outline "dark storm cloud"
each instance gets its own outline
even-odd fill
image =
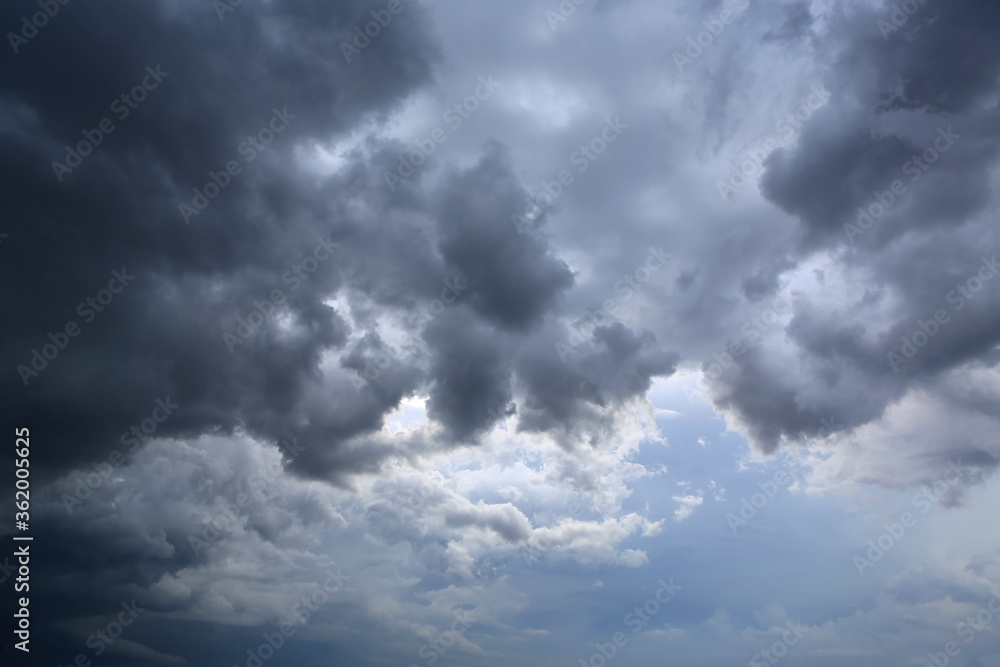
[[[496,419],[495,415],[503,414],[511,398],[509,344],[502,335],[479,323],[469,314],[459,311],[445,314],[428,328],[425,337],[434,352],[430,374],[433,379],[428,406],[428,416],[447,425],[457,440],[467,437]]]
[[[789,213],[809,222],[808,233],[834,237],[835,241],[846,240],[842,227],[843,221],[860,205],[867,205],[874,189],[887,189],[893,178],[899,177],[902,166],[915,150],[896,137],[873,139],[867,127],[845,126],[831,122],[841,113],[830,108],[819,112],[794,149],[779,149],[766,160],[766,175],[761,184],[762,192]]]
[[[246,2],[220,20],[210,3],[129,4],[98,2],[67,5],[18,55],[6,51],[0,87],[4,108],[1,189],[9,240],[2,271],[6,282],[23,286],[0,297],[17,326],[5,328],[3,351],[5,393],[11,413],[35,424],[48,444],[38,455],[44,471],[97,457],[117,445],[120,434],[149,414],[155,398],[169,396],[182,406],[157,435],[189,435],[241,426],[275,439],[303,412],[327,410],[318,403],[303,407],[322,352],[344,346],[349,327],[323,300],[342,286],[349,250],[317,251],[319,243],[350,242],[364,221],[345,214],[333,201],[342,182],[321,184],[295,164],[295,148],[334,138],[368,114],[383,117],[428,79],[435,53],[421,8],[414,4],[349,64],[337,46],[377,3]],[[377,427],[380,413],[400,397],[399,389],[366,404],[350,416],[310,429],[347,435]],[[24,364],[71,320],[83,330],[25,386],[15,367]],[[60,183],[50,163],[66,161],[66,144],[75,146],[107,116],[115,129]],[[76,305],[98,294],[121,267],[136,278],[99,313]],[[191,206],[213,174],[222,191],[186,225],[178,206]],[[156,70],[160,81],[133,109],[112,102],[141,82]],[[235,345],[223,339],[257,309],[265,315],[263,323]],[[245,142],[250,134],[274,139],[260,151]],[[285,304],[274,311],[268,303],[275,290],[282,290]],[[10,15],[30,13],[34,3],[16,2]],[[230,161],[239,162],[240,172],[221,175]]]
[[[382,427],[385,415],[423,386],[430,390],[429,414],[453,437],[464,439],[510,409],[516,337],[531,335],[572,285],[574,276],[540,233],[517,233],[509,212],[522,210],[527,196],[501,144],[489,143],[478,163],[466,169],[449,168],[433,193],[421,192],[425,169],[406,187],[388,190],[382,178],[403,148],[397,141],[368,138],[350,152],[341,170],[322,178],[297,161],[316,143],[340,140],[360,123],[385,120],[412,93],[429,83],[436,53],[420,6],[409,5],[348,64],[338,45],[376,6],[370,3],[247,3],[219,18],[209,6],[182,4],[119,7],[111,4],[72,5],[33,42],[6,68],[0,89],[6,102],[4,202],[18,253],[1,270],[29,286],[1,297],[19,324],[8,331],[3,351],[11,413],[37,423],[48,446],[39,456],[43,473],[105,457],[123,434],[149,416],[157,398],[168,398],[181,406],[156,432],[158,438],[244,430],[274,442],[293,433],[307,450],[290,467],[303,475],[333,478],[343,471],[374,470],[393,448],[367,437]],[[116,128],[71,172],[53,174],[52,161],[67,162],[65,145],[81,141],[109,115]],[[377,332],[381,316],[400,316],[417,348],[402,356]],[[456,279],[465,285],[449,315],[428,326],[419,315]],[[81,331],[34,376],[31,350],[41,350],[72,321]],[[98,312],[76,309],[106,288],[114,270],[135,277]],[[120,119],[108,105],[146,79],[145,98]],[[622,396],[619,374],[590,373],[596,396]],[[633,395],[665,364],[645,362],[626,370]],[[392,359],[374,381],[357,389],[374,359]],[[325,302],[339,295],[337,309]]]
[[[0,306],[8,318],[0,346],[4,418],[32,427],[33,574],[36,661],[68,665],[90,633],[133,597],[149,611],[117,646],[183,656],[195,664],[241,664],[302,582],[337,558],[357,588],[333,602],[272,663],[407,664],[451,622],[451,610],[474,608],[485,620],[443,659],[468,664],[539,664],[577,655],[586,635],[535,622],[560,604],[618,608],[625,580],[536,561],[525,580],[512,550],[525,541],[584,564],[640,564],[647,554],[616,545],[639,526],[652,537],[671,512],[668,497],[701,498],[701,479],[632,482],[686,467],[646,447],[646,439],[697,440],[712,459],[712,490],[737,461],[699,436],[731,428],[713,415],[634,429],[627,423],[659,378],[706,359],[779,293],[795,303],[712,384],[712,397],[764,452],[841,427],[868,438],[822,452],[830,478],[901,488],[935,481],[953,458],[975,471],[970,488],[998,467],[996,394],[990,375],[1000,361],[1000,273],[956,308],[947,296],[1000,250],[993,193],[1000,137],[996,103],[1000,9],[995,2],[928,0],[901,30],[882,37],[877,23],[891,12],[843,2],[828,10],[801,0],[750,4],[682,73],[653,63],[698,34],[730,3],[710,0],[675,6],[637,0],[593,0],[552,30],[545,15],[560,3],[401,2],[402,10],[347,61],[343,48],[390,0],[243,0],[220,18],[215,0],[71,1],[17,53],[0,52],[0,278]],[[714,184],[721,143],[768,128],[814,83],[832,92],[826,107],[809,114],[795,144],[769,155],[760,184],[764,207],[748,185],[723,207]],[[455,96],[492,71],[505,87],[410,177],[390,188],[386,181]],[[620,113],[632,128],[521,234],[511,220],[605,120]],[[850,239],[843,229],[938,139],[940,131],[961,135],[869,229]],[[669,619],[654,641],[697,641],[754,612],[699,598],[690,604],[719,613]],[[968,588],[926,578],[890,588],[903,602],[971,598]],[[942,307],[952,318],[896,372],[886,358]],[[634,276],[649,246],[677,254],[668,267],[619,301],[618,280]],[[106,116],[116,127],[71,173],[52,168]],[[69,321],[81,329],[26,385],[15,369],[60,338]],[[581,313],[610,301],[620,319],[580,334]],[[129,431],[139,445],[105,477],[102,464]],[[15,0],[0,23],[14,30],[39,0]],[[120,118],[110,103],[145,81],[143,99]],[[511,414],[520,432],[482,433]],[[565,504],[577,492],[585,494],[588,520]],[[153,664],[108,652],[102,664]],[[677,552],[669,535],[648,562]],[[960,505],[964,489],[950,489],[938,503]],[[735,627],[726,644],[760,638]],[[802,602],[758,590],[770,604]],[[165,400],[177,405],[165,420],[155,418]],[[767,97],[762,121],[750,105]],[[823,273],[826,288],[802,279]],[[86,300],[112,296],[99,310]]]
[[[830,360],[815,369],[815,382],[843,389],[828,397],[822,404],[803,405],[803,379],[789,373],[786,362],[769,363],[768,356],[759,349],[751,348],[735,361],[733,369],[722,377],[713,390],[716,404],[720,407],[735,410],[746,422],[753,443],[763,451],[772,452],[780,445],[785,437],[809,439],[813,437],[830,435],[829,423],[833,422],[848,427],[855,427],[880,416],[888,400],[895,397],[894,388],[883,381],[884,375],[879,366],[882,360],[877,351],[860,349],[856,338],[859,331],[831,331],[822,341],[815,341],[822,350],[810,349],[822,360]],[[861,357],[866,352],[873,371],[872,381],[863,393],[846,391],[854,380],[853,373],[845,373],[838,363],[846,353]]]
[[[960,222],[984,205],[990,184],[981,176],[984,165],[996,159],[995,121],[996,109],[985,103],[996,91],[1000,69],[1000,46],[995,38],[1000,25],[1000,7],[990,2],[938,3],[924,8],[898,32],[881,37],[877,21],[886,19],[884,12],[862,9],[850,14],[835,15],[827,49],[838,43],[842,51],[831,72],[832,104],[809,121],[794,149],[780,149],[768,161],[761,191],[776,204],[801,219],[807,239],[814,240],[825,231],[838,231],[859,206],[868,206],[876,190],[885,190],[894,178],[910,183],[915,171],[902,172],[909,160],[937,144],[942,164],[930,168],[955,173],[955,178],[929,189],[924,181],[918,189],[919,204],[926,205],[942,198],[949,205],[934,209],[933,222]],[[921,126],[898,115],[886,116],[904,109],[929,113],[929,128],[917,132],[924,141],[916,143],[900,135]],[[935,126],[942,128],[950,140],[944,153]],[[841,239],[835,234],[824,242],[836,245]],[[909,168],[926,173],[922,165],[911,163]],[[950,197],[947,190],[963,188]],[[924,206],[914,206],[918,216]]]
[[[995,38],[1000,25],[1000,6],[988,0],[973,0],[960,3],[928,3],[897,31],[887,32],[883,23],[878,26],[880,33],[877,37],[869,30],[855,34],[866,35],[854,43],[855,48],[844,58],[855,66],[876,63],[886,108],[926,109],[936,113],[959,113],[968,109],[984,96],[994,93],[1000,71],[1000,46]],[[880,20],[893,19],[880,14]]]
[[[549,248],[534,235],[519,233],[511,223],[510,212],[523,210],[527,194],[513,176],[506,152],[499,144],[494,143],[487,147],[487,153],[475,168],[453,181],[444,196],[439,219],[441,234],[440,250],[446,262],[461,272],[470,283],[472,290],[470,301],[476,311],[504,328],[521,329],[538,322],[543,313],[550,309],[557,294],[572,285],[573,278],[566,264],[552,255]]]
[[[590,425],[601,421],[595,409],[621,404],[625,400],[644,394],[649,388],[653,377],[672,375],[680,355],[663,349],[650,331],[637,334],[619,321],[609,325],[595,327],[588,342],[562,358],[556,348],[559,334],[548,331],[531,347],[524,350],[518,361],[518,375],[526,390],[524,407],[519,409],[519,429],[527,431],[568,430],[585,429]]]
[[[759,447],[770,451],[783,438],[809,437],[822,432],[821,419],[833,415],[852,428],[881,417],[886,407],[918,386],[934,382],[937,375],[974,360],[995,366],[994,348],[998,342],[997,291],[986,286],[972,298],[961,297],[956,288],[966,285],[997,249],[996,223],[987,212],[993,201],[988,173],[1000,154],[995,98],[1000,72],[1000,8],[994,3],[928,3],[899,30],[882,37],[877,23],[889,14],[864,8],[836,11],[830,23],[831,32],[816,42],[823,50],[840,53],[826,75],[832,102],[807,121],[795,146],[777,150],[766,161],[760,192],[799,221],[796,263],[819,249],[844,259],[850,275],[870,281],[868,289],[855,291],[856,307],[823,313],[800,299],[785,334],[807,361],[808,372],[791,373],[756,352],[739,359],[718,388],[719,404],[734,409],[747,423]],[[913,359],[893,366],[888,355],[901,350],[921,324],[943,308],[951,318]],[[764,272],[743,281],[746,294],[765,293],[778,284]],[[860,208],[875,215],[871,223],[861,215]]]

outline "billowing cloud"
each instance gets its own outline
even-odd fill
[[[1000,7],[994,2],[792,0],[658,3],[647,0],[495,4],[399,0],[88,3],[18,0],[8,4],[0,81],[0,302],[8,319],[0,347],[5,428],[30,428],[30,466],[2,457],[0,474],[31,471],[32,595],[36,659],[64,665],[95,655],[92,639],[128,604],[142,615],[106,648],[108,664],[234,664],[275,663],[542,665],[619,660],[628,664],[738,664],[785,641],[788,665],[916,663],[944,648],[962,619],[982,608],[997,574],[989,521],[1000,459],[1000,278],[997,193]],[[994,665],[1000,649],[984,629],[955,662]],[[286,621],[296,629],[279,648],[259,649]],[[667,580],[682,586],[668,604],[656,596]]]

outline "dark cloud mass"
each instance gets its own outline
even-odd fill
[[[2,268],[11,284],[31,274],[28,289],[5,293],[6,309],[18,322],[4,348],[7,371],[30,362],[31,352],[68,321],[77,320],[84,332],[26,388],[15,373],[5,372],[11,412],[45,423],[47,470],[74,464],[107,451],[137,417],[152,410],[154,398],[169,395],[183,406],[161,429],[161,435],[189,435],[244,426],[275,439],[301,405],[324,350],[343,348],[349,330],[340,315],[321,302],[343,284],[343,260],[335,256],[294,293],[285,272],[311,254],[319,236],[340,240],[368,221],[348,219],[332,200],[342,184],[318,182],[296,166],[295,151],[340,135],[366,115],[383,113],[428,79],[435,52],[418,9],[401,18],[409,27],[382,41],[380,55],[347,66],[330,36],[345,35],[368,8],[364,3],[248,4],[219,23],[210,7],[163,5],[124,6],[96,3],[74,10],[72,21],[55,22],[3,73],[3,96],[32,121],[7,124],[4,181],[9,233],[20,249]],[[137,62],[158,66],[170,74],[62,184],[47,165],[64,157],[63,147],[111,113],[109,102],[141,81],[145,69]],[[222,337],[276,289],[285,290],[290,328],[281,333],[274,317],[230,354]],[[177,209],[233,159],[248,163],[208,208],[185,225]],[[112,270],[124,267],[137,277],[90,325],[79,316],[76,305],[105,286]],[[274,107],[295,116],[253,164],[238,148],[246,136],[268,126]],[[371,427],[371,420],[356,419],[352,431]]]
[[[885,354],[924,319],[943,307],[950,311],[957,306],[946,298],[955,287],[975,275],[983,252],[989,258],[998,247],[989,169],[1000,149],[996,133],[1000,14],[995,3],[936,4],[920,13],[887,40],[875,29],[883,14],[858,7],[835,12],[832,21],[842,39],[829,50],[840,54],[831,67],[831,104],[809,120],[795,147],[777,150],[767,161],[760,192],[799,222],[800,260],[819,250],[841,254],[858,277],[864,276],[877,291],[873,297],[885,305],[890,288],[902,302],[893,306],[892,321],[874,322],[846,311],[824,314],[799,310],[786,332],[819,372],[791,380],[782,369],[765,370],[752,355],[739,367],[737,384],[725,390],[725,403],[749,420],[760,444],[769,450],[783,437],[813,436],[821,431],[820,413],[837,414],[851,426],[867,423],[910,389],[913,381],[932,383],[941,372],[976,359],[993,367],[989,352],[1000,342],[994,290],[960,314],[962,324],[943,328],[933,344],[895,375]],[[802,396],[814,381],[828,385],[823,402],[804,412]],[[860,212],[889,201],[884,211],[868,229],[859,225]],[[902,194],[892,194],[892,182],[903,184]]]
[[[457,0],[7,0],[0,15],[0,310],[0,388],[5,429],[31,427],[32,664],[72,664],[78,654],[102,665],[597,665],[628,611],[677,576],[686,588],[619,648],[618,664],[743,665],[794,621],[812,629],[786,664],[917,664],[949,641],[958,611],[972,614],[1000,573],[977,511],[993,500],[1000,457],[1000,206],[1000,5],[994,0],[656,2],[652,0],[464,2]],[[855,572],[845,546],[865,543],[871,516],[887,527],[925,502],[909,493],[927,493],[929,513],[871,573]],[[92,639],[130,602],[144,610],[100,658]],[[954,665],[1000,665],[993,634],[968,648]],[[769,503],[746,529],[727,518],[760,489]],[[291,618],[299,634],[263,659],[256,647]],[[797,473],[773,495],[759,470]],[[2,551],[3,614],[17,609]],[[0,474],[14,481],[14,457],[2,456]],[[305,619],[296,603],[325,593]],[[4,537],[20,531],[9,514],[2,519]],[[0,656],[13,654],[5,624]]]

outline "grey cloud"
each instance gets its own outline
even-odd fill
[[[544,241],[535,235],[518,233],[511,221],[511,214],[524,210],[526,193],[512,175],[509,160],[501,146],[493,143],[475,168],[455,179],[443,195],[439,221],[441,233],[440,250],[447,264],[459,270],[471,284],[470,301],[477,312],[504,328],[523,329],[538,322],[543,314],[551,308],[558,293],[572,285],[572,276],[565,263],[553,256]]]
[[[561,359],[556,344],[566,342],[551,337],[553,332],[522,353],[518,362],[518,375],[525,387],[526,397],[520,415],[519,428],[528,431],[543,431],[553,429],[566,429],[598,419],[594,408],[620,404],[626,400],[640,395],[649,389],[653,377],[672,375],[680,357],[675,353],[662,350],[651,332],[645,330],[638,335],[619,321],[609,325],[596,327],[590,334],[591,340]]]

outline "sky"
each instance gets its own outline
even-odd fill
[[[0,520],[3,664],[131,666],[586,667],[720,666],[1000,667],[1000,264],[1000,7],[995,0],[667,0],[144,0],[8,0],[0,11],[0,289],[2,418],[11,453],[0,458],[6,507]]]

